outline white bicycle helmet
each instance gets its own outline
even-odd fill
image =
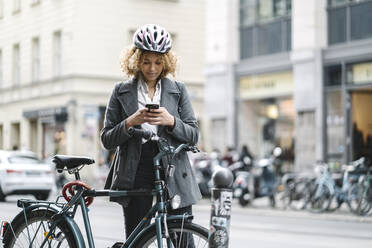
[[[133,37],[133,42],[136,47],[148,51],[157,52],[161,53],[165,53],[171,49],[172,44],[172,40],[170,34],[162,27],[158,25],[154,24],[147,24],[137,29]]]

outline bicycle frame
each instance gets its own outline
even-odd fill
[[[183,215],[173,215],[168,217],[166,211],[168,202],[164,200],[165,183],[160,176],[160,162],[162,157],[168,155],[173,155],[177,153],[188,145],[182,144],[176,149],[170,146],[159,148],[159,152],[153,159],[155,170],[155,190],[102,190],[86,189],[78,185],[76,187],[76,192],[72,197],[68,203],[64,204],[58,202],[59,196],[55,202],[23,200],[19,200],[17,205],[23,208],[22,214],[24,215],[27,222],[27,212],[37,209],[42,209],[49,210],[55,213],[51,227],[45,237],[40,247],[44,247],[50,238],[54,230],[61,221],[65,221],[72,231],[77,244],[78,248],[85,248],[85,242],[79,227],[74,220],[75,215],[78,207],[80,205],[89,248],[94,248],[95,246],[88,214],[88,208],[85,202],[85,197],[103,197],[101,196],[118,197],[145,196],[157,196],[156,202],[137,226],[122,246],[124,248],[132,248],[134,243],[148,230],[154,226],[156,228],[158,247],[163,248],[162,240],[164,236],[167,238],[168,246],[172,243],[168,237],[167,221],[192,220],[194,216],[185,214]],[[72,175],[74,172],[76,180],[80,180],[79,169],[76,168],[69,171]],[[155,217],[154,223],[150,225],[151,219]],[[162,227],[165,229],[164,235]]]
[[[326,185],[330,191],[330,195],[334,195],[335,191],[334,182],[329,172],[327,167],[324,167],[322,173],[321,171],[321,176],[316,179],[316,184],[320,185],[319,186],[316,191],[315,194],[315,198],[319,198],[323,193],[322,185]]]
[[[78,205],[69,205],[74,207],[70,213],[66,208],[61,210],[55,207],[56,202],[46,202],[27,200],[18,200],[18,206],[23,208],[23,211],[18,214],[26,216],[27,212],[37,209],[43,209],[51,211],[55,213],[57,217],[55,223],[54,221],[49,231],[53,231],[57,224],[63,221],[70,227],[73,232],[76,241],[79,248],[85,248],[85,242],[80,229],[74,219]],[[167,217],[165,213],[158,214],[155,218],[155,223],[149,225],[150,221],[155,214],[165,207],[163,202],[157,202],[150,210],[127,239],[123,246],[128,248],[132,247],[132,243],[136,242],[143,233],[144,233],[154,225],[156,225],[157,230],[159,230],[158,236],[158,240],[160,243],[159,247],[163,247],[160,241],[162,237],[161,227],[161,223],[168,220],[173,221],[190,220],[194,217],[190,215],[176,215]],[[122,196],[147,196],[156,195],[156,190],[150,191],[122,191],[100,190],[98,191],[93,190],[82,193],[77,192],[75,199],[71,199],[70,203],[76,202],[80,202],[81,210],[87,237],[88,247],[92,248],[95,247],[88,214],[88,208],[85,204],[83,196],[94,196],[98,197],[105,196],[117,197]],[[41,247],[44,247],[49,239],[52,232],[51,232],[46,235]]]
[[[316,181],[316,182],[320,187],[317,188],[315,195],[315,197],[320,197],[324,192],[323,193],[323,188],[321,186],[325,185],[328,189],[332,197],[334,196],[341,199],[343,203],[344,202],[348,202],[349,200],[347,193],[350,187],[351,187],[351,183],[349,180],[350,176],[349,169],[345,168],[343,173],[342,180],[342,185],[341,187],[337,186],[336,181],[332,178],[332,174],[328,171],[328,166],[324,166],[322,170],[321,175]]]

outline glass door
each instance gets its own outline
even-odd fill
[[[372,88],[368,88],[361,90],[355,90],[348,93],[348,100],[350,103],[350,107],[348,113],[351,118],[349,118],[348,126],[348,131],[347,136],[350,140],[348,161],[358,159],[363,156],[368,158],[372,158],[372,118],[371,114],[370,109],[372,105]]]

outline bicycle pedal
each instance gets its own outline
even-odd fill
[[[117,242],[110,248],[120,248],[125,244],[123,242]]]

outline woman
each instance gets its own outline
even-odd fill
[[[167,78],[168,73],[174,75],[176,67],[176,58],[170,50],[172,43],[170,34],[159,25],[147,24],[138,29],[135,33],[133,38],[134,46],[127,50],[121,62],[122,70],[132,78],[127,81],[116,84],[109,101],[105,115],[104,127],[101,133],[101,140],[106,149],[117,148],[114,162],[107,179],[105,187],[113,190],[134,189],[152,189],[154,185],[153,157],[159,152],[156,143],[132,137],[128,134],[128,128],[133,127],[151,130],[167,140],[173,146],[183,143],[196,144],[198,140],[198,126],[185,85]],[[201,197],[199,190],[186,153],[184,152],[173,163],[176,169],[173,177],[169,177],[167,184],[169,198],[179,195],[181,199],[180,208],[171,213],[175,214],[192,213],[191,205],[196,203]],[[122,205],[125,219],[126,236],[128,237],[152,205],[152,196],[148,197],[114,198],[110,200],[118,202]],[[149,103],[161,105],[158,109],[149,110],[144,106]]]

